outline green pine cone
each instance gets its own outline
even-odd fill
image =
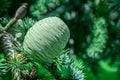
[[[47,18],[46,18],[42,20],[41,20],[34,25],[34,26],[29,29],[26,35],[23,43],[23,47],[26,52],[27,50],[26,54],[32,58],[34,60],[36,60],[40,62],[44,62],[51,61],[58,56],[59,56],[61,51],[63,50],[67,43],[70,36],[70,32],[66,24],[60,19],[56,17],[49,17]]]

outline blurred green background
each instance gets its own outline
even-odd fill
[[[27,13],[26,17],[32,18],[32,19],[37,21],[46,17],[53,16],[57,16],[61,18],[68,26],[71,34],[70,39],[68,43],[67,48],[70,48],[70,54],[72,55],[74,54],[77,58],[78,63],[79,65],[79,60],[82,60],[82,65],[84,66],[83,71],[85,74],[85,80],[120,80],[120,0],[0,0],[0,22],[1,22],[6,18],[11,18],[13,17],[15,12],[19,6],[25,2],[29,4],[28,12]],[[37,73],[40,74],[49,73],[41,66],[39,68],[41,73]],[[48,77],[45,77],[48,79],[42,79],[45,80],[53,80],[55,79],[51,78],[52,76]]]

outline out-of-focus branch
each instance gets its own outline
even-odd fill
[[[50,12],[42,15],[37,18],[41,18],[40,19],[47,17],[52,16],[58,16],[58,17],[66,11],[66,7],[67,6],[63,5],[59,7],[54,10],[53,10]]]

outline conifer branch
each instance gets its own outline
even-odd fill
[[[107,34],[107,27],[105,23],[106,23],[104,18],[99,18],[95,20],[93,27],[93,32],[92,30],[93,34],[93,38],[91,42],[86,51],[88,56],[94,58],[99,58],[101,53],[102,53],[104,48],[105,48],[107,41],[106,41],[108,37]]]
[[[65,53],[59,57],[58,60],[51,64],[47,64],[48,66],[48,68],[47,68],[51,73],[57,80],[84,80],[84,74],[82,70],[82,69],[81,65],[82,66],[79,62],[79,66],[76,64],[75,63],[73,59],[71,58],[70,57],[68,54],[69,51],[67,50],[62,52]]]
[[[18,21],[16,20],[23,18],[25,15],[27,11],[27,7],[28,5],[29,4],[25,3],[21,6],[20,6],[16,12],[16,13],[13,19],[5,26],[5,30],[8,30],[9,28],[10,27]]]

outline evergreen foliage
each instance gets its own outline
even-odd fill
[[[107,22],[103,19],[105,18],[100,18],[96,19],[94,23],[93,29],[92,33],[93,31],[93,37],[92,42],[91,42],[89,47],[88,47],[86,51],[89,57],[93,57],[96,58],[94,57],[98,58],[100,53],[102,53],[104,48],[105,48],[108,36],[107,35],[107,28],[105,22]]]
[[[30,7],[30,11],[32,16],[37,17],[41,17],[41,14],[46,14],[50,12],[55,9],[57,8],[55,7],[58,7],[62,4],[68,1],[69,0],[37,0],[35,4]]]
[[[0,80],[56,80],[108,80],[106,79],[113,80],[120,80],[120,44],[120,0],[0,0]],[[67,45],[66,48],[70,47],[70,50],[66,50],[62,49],[61,55],[56,58],[53,59],[52,62],[45,62],[41,63],[40,61],[34,61],[33,58],[25,54],[26,52],[22,46],[23,46],[24,40],[27,33],[34,24],[38,22],[38,21],[48,17],[54,17],[52,16],[56,16],[60,18],[66,23],[70,30],[70,40]],[[23,4],[24,3],[28,3],[28,11],[26,15],[23,19],[19,19],[16,23],[14,23],[7,31],[3,28],[14,18],[15,12],[19,6]],[[52,54],[58,50],[56,47],[53,47],[55,51],[51,48],[51,52],[46,47],[43,52],[45,51],[49,52],[54,56],[54,54]],[[49,22],[48,22],[44,25],[50,26],[56,24],[49,24]],[[64,42],[63,36],[59,41],[58,44],[63,41]],[[39,35],[39,31],[36,33],[34,37]],[[38,45],[33,43],[35,47]],[[31,43],[32,39],[28,41]],[[56,20],[55,23],[59,23]],[[62,34],[60,33],[57,33],[54,35],[58,34]],[[52,43],[55,45],[58,43]],[[45,40],[46,41],[50,42],[51,41]],[[33,52],[36,54],[35,50]],[[46,34],[42,34],[40,35],[44,35]],[[43,56],[42,59],[44,59]]]
[[[67,51],[64,51],[64,54],[59,57],[56,63],[57,65],[58,70],[57,68],[58,74],[61,74],[61,77],[64,79],[80,80],[84,80],[84,74],[82,70],[82,63],[79,63],[79,64],[75,62],[75,57],[71,58],[70,57],[69,53],[68,55],[69,51],[65,50]]]

